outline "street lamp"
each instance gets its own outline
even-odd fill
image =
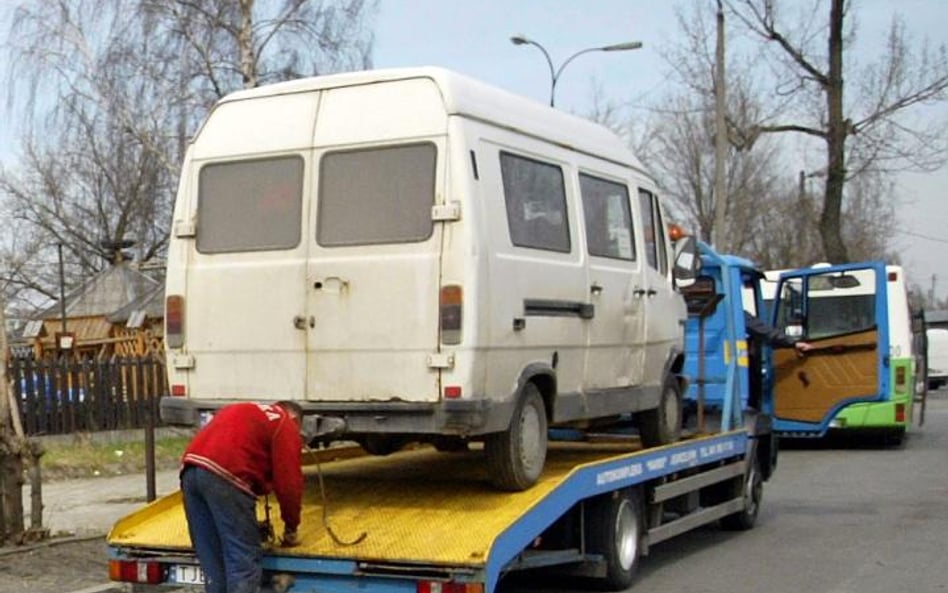
[[[568,58],[556,70],[548,52],[541,44],[523,35],[514,35],[509,40],[515,45],[532,45],[536,47],[543,53],[548,65],[551,77],[551,83],[550,106],[554,106],[556,84],[565,67],[572,61],[579,56],[588,53],[599,51],[609,52],[616,51],[626,51],[638,49],[642,47],[642,43],[637,41],[627,42],[599,47],[588,48],[575,53]]]

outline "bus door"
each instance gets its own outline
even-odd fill
[[[772,315],[773,325],[787,334],[809,342],[814,348],[802,356],[794,348],[774,350],[775,430],[783,435],[822,436],[839,410],[852,403],[882,400],[888,392],[889,329],[888,325],[885,264],[881,262],[864,263],[808,268],[781,273]]]

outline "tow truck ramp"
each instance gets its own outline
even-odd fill
[[[492,488],[478,449],[448,454],[424,447],[383,457],[361,455],[358,448],[322,450],[308,467],[299,548],[268,548],[264,561],[265,578],[278,591],[325,593],[360,591],[387,593],[492,593],[503,575],[514,570],[555,566],[560,571],[595,577],[618,589],[630,583],[639,558],[653,544],[723,517],[739,529],[751,526],[761,494],[746,460],[753,459],[754,438],[743,430],[692,438],[664,447],[640,450],[635,442],[551,442],[544,474],[535,486],[524,492],[501,492]],[[117,522],[108,536],[111,579],[157,585],[199,584],[202,578],[190,545],[180,491],[162,498]],[[277,504],[270,500],[275,532],[282,533]],[[261,499],[258,515],[265,517],[267,501]]]

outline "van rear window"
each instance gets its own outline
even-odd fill
[[[329,153],[322,158],[320,169],[316,240],[323,247],[426,241],[432,234],[432,208],[435,198],[436,151],[434,144],[425,143]]]
[[[517,246],[568,253],[571,249],[567,216],[563,172],[559,166],[533,160],[507,153],[500,153],[501,169],[509,230],[512,243]]]
[[[199,180],[197,250],[202,253],[214,253],[290,249],[298,245],[300,240],[303,168],[303,159],[297,156],[208,164],[201,169]]]

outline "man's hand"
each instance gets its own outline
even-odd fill
[[[297,531],[288,529],[284,531],[284,533],[281,542],[281,547],[295,547],[300,545],[301,541]]]
[[[803,355],[807,352],[812,351],[813,347],[810,343],[803,341],[797,341],[794,345],[798,355]]]

